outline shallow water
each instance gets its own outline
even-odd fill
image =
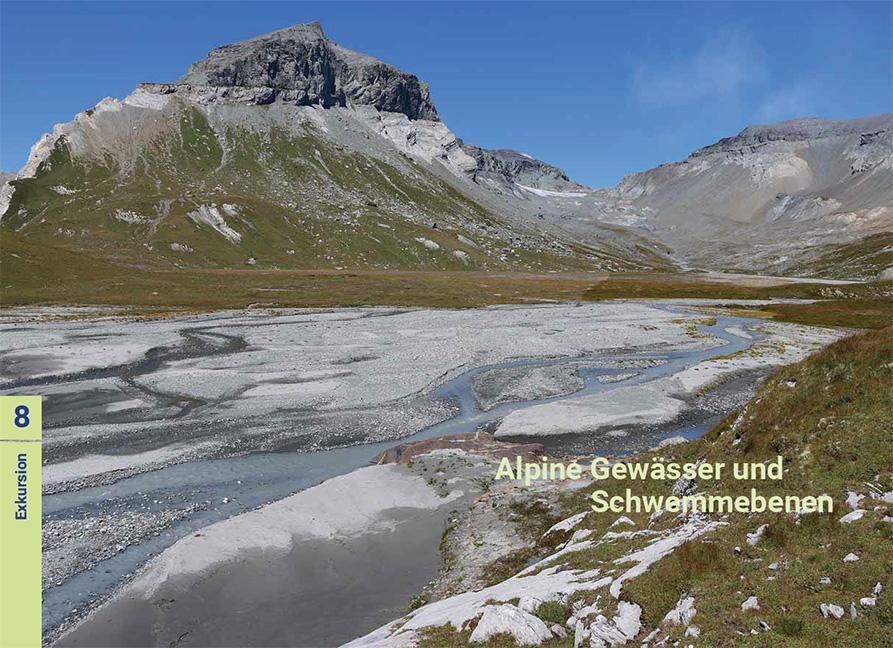
[[[497,421],[513,411],[573,396],[609,391],[619,387],[644,383],[676,373],[707,359],[747,349],[760,338],[745,338],[726,331],[726,327],[743,327],[753,322],[744,318],[722,316],[713,325],[698,327],[724,343],[704,350],[632,353],[621,350],[587,358],[522,359],[473,368],[434,389],[430,398],[449,401],[459,409],[456,416],[402,439],[302,453],[262,453],[184,463],[126,478],[112,484],[45,496],[43,505],[46,518],[79,518],[89,514],[114,515],[116,511],[141,510],[153,511],[183,507],[196,502],[208,502],[208,506],[140,544],[131,546],[109,559],[44,592],[43,620],[45,630],[57,627],[74,609],[109,594],[126,576],[180,538],[207,525],[288,496],[328,479],[368,464],[376,455],[395,445],[471,431]],[[479,409],[472,388],[473,380],[482,373],[495,369],[570,364],[579,367],[584,386],[573,394],[523,402],[503,403],[485,412]],[[603,366],[623,360],[657,360],[663,364],[636,369],[637,375],[615,383],[599,383],[598,377],[631,371]],[[657,431],[659,439],[678,434],[692,439],[706,431],[709,421],[678,423]],[[587,449],[592,452],[616,453],[629,443],[622,438],[599,438]]]

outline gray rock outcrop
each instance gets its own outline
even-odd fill
[[[255,103],[263,104],[279,100],[302,105],[319,105],[325,107],[356,105],[370,105],[382,111],[402,113],[411,119],[439,120],[436,109],[430,97],[428,85],[413,75],[401,71],[374,58],[343,48],[327,38],[318,22],[294,26],[244,41],[215,48],[207,57],[193,64],[176,85],[223,87],[228,88],[249,88],[255,91]]]
[[[556,191],[587,190],[588,188],[571,180],[565,172],[561,169],[525,154],[511,149],[497,149],[489,150],[473,145],[462,143],[462,150],[477,161],[476,177],[484,177],[492,180]]]
[[[768,142],[782,141],[787,142],[801,142],[836,137],[860,135],[862,146],[882,137],[891,127],[893,123],[889,114],[885,114],[850,120],[829,120],[813,118],[804,118],[785,121],[773,124],[748,126],[735,136],[724,138],[713,144],[702,148],[690,154],[692,158],[719,152],[737,151],[747,148],[757,147]]]

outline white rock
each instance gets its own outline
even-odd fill
[[[474,643],[484,643],[494,636],[505,633],[511,635],[519,645],[539,645],[552,638],[552,633],[542,620],[509,604],[485,606],[483,615],[471,636],[470,641]]]
[[[613,528],[618,525],[623,524],[635,526],[635,524],[629,517],[625,516],[621,516],[612,523],[609,528]]]
[[[854,553],[849,553],[843,558],[843,562],[855,562],[859,560],[859,556]]]
[[[674,484],[672,488],[672,493],[678,497],[692,494],[697,491],[698,485],[696,480],[680,477]]]
[[[610,621],[600,614],[590,626],[590,644],[592,648],[598,648],[611,647],[625,644],[636,636],[641,629],[641,606],[621,600],[618,604],[618,614]]]
[[[567,631],[559,624],[554,624],[550,627],[550,631],[557,637],[563,639],[567,637]]]
[[[746,540],[748,545],[752,546],[756,546],[765,532],[768,527],[768,524],[764,524],[759,527],[752,533],[747,534]]]
[[[685,632],[685,637],[694,637],[696,638],[700,636],[701,632],[699,627],[692,625],[687,628]]]
[[[872,607],[876,606],[876,597],[864,597],[860,599],[860,605],[863,607]]]
[[[680,436],[673,436],[660,441],[656,447],[658,449],[662,449],[670,446],[682,444],[688,442],[687,438]]]
[[[584,520],[588,513],[585,511],[574,515],[557,523],[548,529],[543,535],[544,537],[554,532],[564,531],[568,531],[574,528]]]
[[[850,609],[850,616],[853,621],[857,618],[857,610],[854,602],[851,602]]]
[[[117,209],[113,215],[115,219],[125,223],[134,225],[139,224],[143,224],[148,222],[147,218],[135,212],[121,209]]]
[[[532,614],[534,614],[540,605],[542,604],[542,600],[535,597],[522,597],[519,601],[517,607],[523,611]]]
[[[422,245],[428,249],[433,250],[440,250],[440,245],[433,241],[429,239],[422,237],[418,237],[414,239],[414,240]]]
[[[848,492],[847,497],[845,501],[849,506],[851,510],[857,509],[860,501],[865,498],[865,495],[853,492]]]
[[[758,602],[757,596],[749,596],[741,605],[741,611],[759,610],[760,608]]]
[[[768,566],[768,569],[775,571],[779,570],[780,568],[780,564],[776,562],[772,563]]]
[[[822,603],[820,606],[820,610],[823,617],[826,618],[832,617],[836,619],[841,619],[844,614],[844,609],[838,605],[832,604],[828,604]]]
[[[877,582],[874,588],[873,589],[873,594],[876,596],[880,595],[880,594],[883,589],[881,582]]]
[[[818,581],[823,585],[830,585],[832,582],[831,578],[827,577],[823,577]]]
[[[860,520],[864,515],[866,511],[862,509],[856,509],[846,514],[839,519],[840,524],[849,524],[856,521]]]
[[[694,605],[695,600],[693,596],[680,598],[673,610],[669,611],[664,617],[663,622],[672,625],[679,625],[688,626],[697,611]]]
[[[705,521],[699,517],[693,517],[682,526],[678,528],[668,535],[662,537],[646,547],[615,560],[614,564],[635,563],[633,567],[614,579],[609,588],[609,593],[615,598],[619,598],[623,583],[644,573],[654,564],[683,544],[705,533],[709,532],[726,524],[723,522]]]
[[[188,213],[186,216],[196,223],[207,225],[216,231],[233,244],[237,244],[241,242],[242,235],[228,225],[223,215],[215,205],[202,205],[196,210]],[[231,214],[229,210],[224,209],[224,212]]]
[[[600,610],[596,603],[591,605],[586,605],[575,611],[568,624],[575,624],[579,621],[584,621],[589,616],[593,614],[597,614]]]
[[[616,625],[629,639],[633,639],[639,632],[641,628],[641,607],[637,604],[620,601],[618,604],[618,616],[615,616],[613,620]]]

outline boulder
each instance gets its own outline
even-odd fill
[[[844,614],[844,609],[840,606],[833,604],[828,604],[822,603],[820,606],[820,611],[823,617],[827,619],[828,618],[841,619]]]
[[[471,635],[470,641],[474,643],[482,643],[499,634],[510,634],[520,646],[539,645],[552,639],[552,633],[542,620],[510,604],[485,606],[483,615]]]
[[[741,611],[748,611],[752,610],[756,611],[760,610],[758,600],[756,596],[749,596],[741,605]]]

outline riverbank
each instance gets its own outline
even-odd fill
[[[44,616],[49,637],[74,625],[139,574],[148,560],[216,523],[237,517],[364,465],[395,443],[364,431],[366,426],[390,413],[416,412],[385,436],[417,441],[499,426],[515,414],[576,400],[598,410],[599,398],[616,390],[659,389],[676,402],[674,415],[593,423],[588,429],[546,437],[526,430],[546,442],[550,453],[619,453],[640,450],[674,437],[698,437],[716,420],[748,399],[757,380],[775,365],[791,362],[835,338],[840,333],[725,316],[709,318],[686,309],[686,302],[671,305],[613,302],[609,304],[504,307],[472,311],[409,311],[394,309],[221,314],[155,321],[65,319],[21,332],[29,343],[5,357],[16,363],[19,381],[45,381],[49,399],[47,528],[54,534],[48,558]],[[142,399],[189,399],[185,413],[174,415],[142,405],[121,419],[120,386],[141,386]],[[338,417],[355,431],[349,438],[310,434]],[[54,400],[72,411],[84,406],[84,424],[52,418]],[[234,375],[239,384],[219,398],[208,398],[222,377]],[[105,351],[108,366],[85,366],[82,357],[96,363],[96,353],[78,353],[78,344]],[[68,374],[22,376],[22,367],[46,373],[60,355]],[[131,520],[118,534],[110,520]],[[294,441],[311,437],[312,446]],[[101,400],[105,412],[93,415]],[[355,445],[326,448],[346,441]]]
[[[893,582],[889,570],[889,549],[893,534],[893,454],[889,441],[889,426],[893,327],[845,339],[773,374],[749,403],[697,441],[668,445],[623,461],[705,462],[728,461],[770,462],[782,455],[785,479],[776,483],[734,479],[655,481],[639,485],[649,495],[688,493],[740,496],[755,486],[768,495],[827,493],[835,502],[834,513],[732,513],[720,515],[592,512],[588,497],[595,483],[528,489],[511,482],[496,484],[488,499],[519,497],[516,491],[529,492],[532,499],[557,498],[560,510],[515,507],[522,519],[516,525],[533,530],[525,544],[495,561],[478,583],[428,599],[427,603],[347,645],[353,648],[405,646],[448,648],[472,643],[493,646],[536,645],[556,646],[745,646],[886,645],[893,606]],[[466,528],[456,540],[489,526],[487,498],[482,498],[457,526]],[[600,480],[597,487],[615,496],[630,485],[625,480]],[[464,572],[461,550],[456,561],[448,562],[440,581]]]

